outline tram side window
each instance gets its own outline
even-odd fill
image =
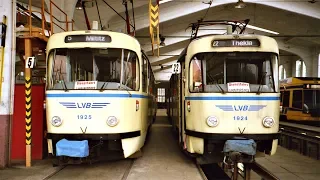
[[[290,93],[290,91],[283,91],[282,95],[283,93],[282,106],[285,107],[289,107]]]
[[[316,91],[312,90],[304,90],[304,104],[305,108],[310,109],[312,109],[316,103],[319,103],[319,100],[315,99],[316,98],[315,94],[316,96]]]
[[[198,92],[202,91],[202,61],[195,58],[193,59],[195,60],[191,61],[192,71],[193,69],[192,78],[193,82],[191,90],[193,91],[191,92]]]
[[[147,64],[148,66],[147,62],[148,62],[145,56],[143,56],[143,64],[142,79],[142,90],[143,92],[147,92],[147,77],[148,79],[147,74]]]
[[[136,84],[136,76],[137,72],[136,68],[138,63],[137,64],[137,60],[138,62],[136,54],[126,50],[124,52],[123,72],[122,83],[126,86],[134,90],[138,90],[139,88]],[[139,73],[139,68],[138,71]],[[137,84],[139,84],[138,82]]]
[[[151,83],[151,68],[149,63],[148,65],[148,93],[150,93]]]
[[[292,106],[293,108],[302,109],[302,90],[294,90],[293,93]]]

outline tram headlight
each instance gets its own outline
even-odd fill
[[[53,116],[51,120],[51,124],[56,127],[59,127],[62,123],[62,119],[58,116]]]
[[[114,116],[109,116],[106,122],[107,122],[108,126],[112,127],[116,126],[119,122],[117,118]]]
[[[263,120],[263,126],[267,128],[271,128],[274,124],[275,122],[273,118],[269,117],[265,117]]]
[[[206,121],[208,126],[211,127],[215,127],[219,124],[219,120],[215,117],[213,116],[209,116]]]

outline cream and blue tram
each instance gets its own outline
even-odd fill
[[[255,35],[209,35],[193,39],[180,55],[178,62],[181,66],[181,73],[171,75],[170,83],[169,108],[168,112],[174,129],[179,135],[179,145],[192,156],[196,157],[199,163],[221,162],[227,158],[233,160],[237,155],[244,162],[252,162],[256,156],[268,154],[272,155],[276,152],[279,133],[279,109],[280,97],[278,79],[278,61],[279,55],[277,42],[273,38]]]
[[[103,31],[73,31],[54,34],[49,39],[47,46],[47,74],[46,97],[47,129],[47,138],[49,154],[64,160],[69,159],[82,161],[87,160],[111,159],[115,156],[122,158],[137,156],[144,144],[148,130],[156,113],[155,107],[155,81],[148,58],[135,38],[122,33]]]

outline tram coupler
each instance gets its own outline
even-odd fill
[[[236,140],[227,140],[224,145],[223,151],[224,155],[223,164],[224,169],[228,169],[232,171],[233,171],[233,176],[236,180],[237,179],[238,169],[238,163],[253,163],[256,152],[256,148],[257,146],[254,140],[250,139],[249,140],[245,139],[238,139]]]
[[[224,145],[223,151],[225,156],[224,161],[225,162],[230,161],[228,162],[246,163],[250,163],[254,161],[254,158],[256,154],[256,148],[257,146],[255,141],[251,139],[241,139],[237,140],[227,140]]]

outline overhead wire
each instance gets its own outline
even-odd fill
[[[103,27],[101,19],[99,10],[97,0],[95,0],[97,10],[100,23],[101,31],[103,28]]]
[[[111,6],[104,0],[101,0],[109,7],[119,16],[125,21],[127,20],[122,16],[120,15],[122,14],[120,14]],[[135,27],[130,23],[129,23],[131,27]]]
[[[136,29],[135,20],[134,11],[134,7],[133,0],[130,0],[132,5],[132,9],[133,19],[134,33]]]
[[[201,20],[201,21],[204,20],[212,4],[213,0],[210,0],[209,4],[208,2],[209,6],[210,7],[208,7],[204,16]]]

